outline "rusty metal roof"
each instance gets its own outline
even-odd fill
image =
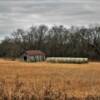
[[[24,53],[30,56],[34,56],[39,55],[45,56],[46,54],[43,52],[39,50],[28,50]]]

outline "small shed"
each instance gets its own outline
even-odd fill
[[[29,51],[24,51],[26,52],[22,55],[22,59],[25,61],[30,62],[38,62],[46,60],[45,59],[46,54],[43,52],[39,50],[27,50]]]

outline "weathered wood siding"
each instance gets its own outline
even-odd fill
[[[22,58],[25,62],[24,57],[26,56],[27,58],[27,62],[37,62],[44,61],[45,60],[45,56],[38,55],[34,56],[23,55]]]

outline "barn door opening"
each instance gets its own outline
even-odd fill
[[[27,61],[27,56],[24,56],[24,61]]]

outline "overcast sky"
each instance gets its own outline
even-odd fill
[[[64,25],[84,25],[96,23],[100,23],[100,0],[0,0],[0,38],[2,38],[10,33],[15,30],[15,29],[20,28],[26,29],[32,25],[43,24],[52,25],[56,24],[57,25],[61,24]]]

